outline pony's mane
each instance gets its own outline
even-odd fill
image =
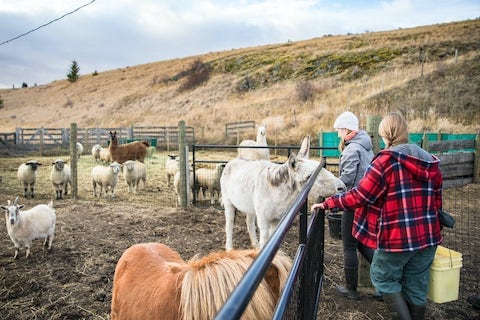
[[[181,297],[182,315],[184,320],[191,320],[213,319],[218,311],[241,279],[259,252],[252,249],[250,250],[237,250],[216,252],[200,259],[196,256],[189,261],[184,269],[180,271],[179,277],[183,278]],[[280,292],[271,292],[277,289],[275,284],[273,288],[263,279],[251,301],[244,313],[242,319],[270,319]],[[281,252],[274,260],[272,264],[277,270],[275,276],[278,280],[279,291],[282,289],[291,266],[291,260]]]

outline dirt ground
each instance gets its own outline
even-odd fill
[[[92,197],[86,172],[79,180],[79,199],[72,199],[70,195],[54,202],[57,213],[56,233],[52,251],[47,253],[43,248],[40,240],[34,241],[30,256],[27,260],[22,249],[19,259],[13,260],[14,251],[12,243],[8,237],[4,223],[0,223],[0,314],[2,319],[109,319],[113,276],[116,263],[124,250],[136,243],[147,242],[161,242],[179,252],[184,259],[189,259],[197,254],[204,255],[213,251],[222,250],[224,245],[224,217],[221,208],[198,208],[180,209],[165,200],[162,191],[168,188],[156,169],[161,168],[163,160],[158,158],[148,162],[149,178],[146,188],[141,188],[137,195],[128,194],[126,186],[120,181],[116,199],[101,199]],[[373,289],[368,287],[360,287],[361,297],[357,302],[336,296],[335,287],[343,282],[341,241],[331,238],[326,224],[325,280],[323,286],[319,311],[319,319],[389,319],[384,303],[373,300],[371,296]],[[427,319],[480,319],[480,312],[472,309],[465,299],[470,295],[478,292],[478,264],[472,266],[466,260],[478,257],[478,250],[472,241],[479,241],[478,227],[473,230],[475,237],[470,238],[472,220],[462,223],[463,217],[458,213],[456,234],[446,236],[449,244],[455,244],[455,249],[463,253],[464,263],[461,274],[460,295],[457,301],[441,304],[428,302]],[[28,158],[0,157],[0,203],[4,205],[22,192],[16,181],[16,167]],[[47,203],[53,194],[48,183],[49,161],[55,157],[38,157],[45,165],[39,169],[39,182],[35,199],[19,199],[28,208],[39,203]],[[249,245],[243,216],[239,216],[235,224],[234,247],[246,249]],[[472,200],[477,226],[479,221],[479,185],[470,185],[459,190],[465,198]],[[296,235],[292,231],[282,248],[293,258],[296,245]],[[87,172],[94,164],[92,159],[82,159],[78,168]],[[453,204],[460,193],[453,193],[444,197]]]

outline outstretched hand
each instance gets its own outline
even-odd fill
[[[318,209],[325,209],[323,201],[322,203],[316,203],[311,206],[311,211],[316,211]]]

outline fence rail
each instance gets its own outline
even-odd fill
[[[172,126],[143,126],[136,127],[132,126],[127,128],[123,127],[101,128],[77,128],[77,141],[85,145],[85,147],[92,146],[96,144],[100,144],[104,146],[108,145],[110,131],[117,131],[117,136],[121,141],[128,142],[128,140],[140,140],[145,139],[150,140],[151,144],[159,148],[165,148],[168,150],[172,147],[177,149],[179,141],[179,132],[178,127]],[[34,147],[40,145],[43,147],[53,146],[61,148],[68,148],[70,139],[70,128],[17,128],[15,132],[0,133],[0,142],[4,144],[14,144]],[[195,133],[193,127],[185,127],[185,134],[186,143],[193,144],[195,140]]]
[[[255,137],[255,122],[253,121],[243,121],[245,122],[240,122],[226,123],[225,126],[225,140],[226,142],[230,140],[231,138],[235,138],[237,142],[237,144],[239,144],[242,138],[246,133],[251,134]]]

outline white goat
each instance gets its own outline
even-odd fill
[[[0,206],[2,209],[6,210],[6,224],[8,235],[14,244],[15,250],[14,258],[17,258],[19,251],[20,244],[23,243],[26,248],[26,257],[28,258],[30,252],[30,248],[32,244],[32,240],[39,238],[45,238],[44,245],[48,245],[48,250],[50,250],[54,237],[56,218],[56,214],[51,200],[48,205],[42,204],[38,205],[28,210],[22,211],[23,205],[18,205],[18,196],[11,206],[9,199],[7,206]]]
[[[77,157],[80,158],[80,157],[83,153],[84,152],[84,148],[82,144],[79,142],[77,142],[76,145],[77,153]]]
[[[269,148],[238,148],[238,157],[247,160],[269,160],[270,158]],[[250,140],[243,140],[238,146],[262,146],[267,147],[266,132],[266,124],[258,128],[257,134],[256,141]]]
[[[179,162],[178,155],[168,155],[168,157],[166,160],[165,166],[167,182],[168,186],[172,186],[172,180],[179,169]]]
[[[220,163],[215,165],[215,169],[207,168],[200,168],[195,171],[195,187],[197,191],[197,199],[200,188],[202,191],[203,197],[205,198],[207,189],[209,191],[211,204],[215,204],[216,200],[220,201],[221,188],[220,187],[220,178],[225,167],[225,163]]]
[[[144,188],[146,184],[146,164],[136,161],[128,160],[123,163],[123,176],[126,183],[128,187],[128,192],[136,193],[136,191],[140,181],[143,181]]]
[[[97,183],[100,188],[99,196],[102,196],[104,191],[105,192],[104,196],[107,197],[108,191],[110,187],[111,197],[114,198],[115,196],[114,192],[116,185],[118,181],[118,175],[121,171],[122,165],[116,162],[112,162],[109,166],[96,166],[92,169],[91,174],[93,190],[93,194],[96,198],[97,194],[96,191]]]
[[[95,161],[96,162],[100,160],[101,160],[100,153],[103,148],[98,144],[97,144],[93,146],[91,150],[92,155]]]
[[[55,194],[57,200],[63,198],[63,194],[66,195],[68,194],[68,184],[72,185],[71,184],[71,168],[66,162],[61,159],[58,159],[52,162],[52,169],[50,175],[50,180],[53,186]]]
[[[228,162],[220,179],[222,194],[222,201],[225,209],[226,227],[226,250],[232,250],[232,239],[235,211],[240,211],[246,214],[246,222],[252,247],[263,247],[282,217],[315,170],[321,164],[317,161],[308,159],[308,154],[310,147],[310,139],[308,135],[303,141],[298,156],[292,153],[284,164],[277,164],[266,160],[252,161],[236,158]],[[315,197],[321,196],[326,197],[338,192],[343,192],[346,188],[343,182],[323,167],[314,183],[319,186],[316,189],[319,194],[311,195]],[[256,219],[260,233],[260,242],[258,243],[256,232],[255,221]]]
[[[17,171],[17,176],[19,183],[23,186],[24,190],[24,197],[27,198],[27,191],[30,187],[30,193],[32,198],[34,198],[34,188],[37,176],[37,170],[38,166],[42,164],[36,160],[30,160],[20,165]]]

